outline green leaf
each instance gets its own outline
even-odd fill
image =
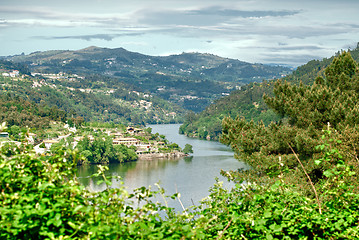
[[[62,220],[60,219],[58,219],[54,221],[54,225],[57,227],[58,227],[62,224]]]
[[[274,239],[272,235],[271,234],[267,234],[266,237],[267,240],[273,240]]]
[[[263,215],[264,218],[271,218],[272,214],[272,212],[270,211],[265,211]]]
[[[328,170],[324,171],[323,175],[329,178],[332,176],[333,176],[333,174],[331,170]]]
[[[71,228],[76,229],[77,229],[77,227],[73,222],[69,221],[68,220],[68,224]]]

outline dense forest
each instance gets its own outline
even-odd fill
[[[50,120],[57,121],[61,121],[65,122],[68,118],[68,114],[64,111],[60,110],[56,107],[52,107],[44,106],[25,100],[17,96],[16,96],[9,93],[5,94],[0,94],[0,122],[6,122],[9,127],[15,125],[21,127],[27,127],[31,128],[40,129],[49,127]]]
[[[231,146],[239,159],[251,165],[252,169],[222,172],[235,186],[231,189],[225,189],[219,181],[211,188],[209,195],[198,205],[179,213],[167,206],[167,200],[174,199],[181,202],[179,193],[167,197],[165,190],[159,186],[156,191],[142,187],[130,194],[123,188],[111,188],[112,180],[105,174],[106,167],[101,166],[96,176],[108,185],[106,190],[94,193],[85,189],[77,182],[73,165],[77,161],[78,154],[70,150],[37,157],[25,151],[11,156],[0,155],[0,181],[2,192],[0,196],[0,237],[6,239],[216,239],[359,239],[358,221],[359,215],[358,152],[359,136],[358,132],[359,116],[359,67],[349,52],[344,51],[336,56],[320,75],[314,78],[311,85],[294,84],[284,80],[275,82],[272,94],[265,95],[264,100],[268,107],[282,118],[276,123],[272,122],[268,126],[261,122],[247,121],[243,118],[226,117],[223,122],[223,133],[220,141]],[[163,205],[153,198],[154,194],[164,198]]]
[[[248,119],[252,119],[256,122],[264,121],[263,122],[266,126],[272,121],[276,122],[280,121],[281,116],[275,113],[273,109],[269,108],[263,99],[263,95],[273,96],[273,90],[277,81],[278,80],[266,80],[260,83],[251,83],[244,86],[239,90],[232,92],[229,97],[224,97],[215,101],[202,112],[196,114],[192,113],[188,114],[185,121],[181,127],[180,132],[189,136],[203,138],[218,140],[221,133],[221,124],[223,119],[229,116],[233,118],[239,116]],[[301,83],[307,85],[312,85],[317,76],[324,76],[324,71],[334,58],[335,57],[321,60],[313,60],[304,65],[299,67],[291,74],[281,79],[283,80],[298,85]],[[355,61],[359,62],[359,48],[348,50]],[[341,55],[339,51],[336,55],[337,56]]]

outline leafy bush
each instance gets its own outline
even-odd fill
[[[57,155],[37,157],[25,153],[8,157],[0,156],[0,184],[2,191],[0,197],[0,238],[5,239],[358,239],[359,231],[357,220],[359,216],[359,194],[354,194],[349,190],[350,186],[344,180],[353,174],[349,166],[337,160],[336,165],[327,172],[328,178],[319,191],[320,202],[303,194],[283,181],[282,175],[286,169],[283,164],[279,172],[272,174],[273,184],[259,185],[254,183],[238,184],[231,190],[225,189],[219,181],[211,188],[209,196],[199,205],[185,210],[181,213],[175,213],[174,209],[167,206],[169,197],[165,195],[165,190],[158,186],[156,191],[142,187],[129,194],[122,188],[110,188],[111,182],[105,174],[106,167],[99,165],[99,171],[94,177],[100,177],[99,183],[104,182],[109,186],[103,192],[90,192],[78,183],[75,176],[74,166],[77,153],[68,151]],[[326,143],[318,147],[323,153],[323,159],[319,159],[316,163],[322,165],[341,158],[336,149],[331,148]],[[153,199],[155,195],[164,197],[164,205]],[[176,193],[169,198],[180,200],[180,194]],[[336,190],[329,186],[333,184],[339,187]]]

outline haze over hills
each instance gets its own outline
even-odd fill
[[[89,47],[78,51],[58,50],[32,53],[28,55],[20,55],[5,57],[9,60],[28,65],[31,72],[44,73],[74,73],[83,75],[96,74],[105,75],[114,79],[112,83],[120,82],[133,85],[137,91],[155,95],[181,106],[186,109],[197,112],[201,111],[213,101],[250,82],[257,82],[267,79],[280,78],[290,73],[291,69],[287,67],[248,63],[233,59],[224,58],[210,54],[196,53],[183,53],[178,55],[164,56],[150,56],[128,51],[122,48],[113,49],[94,47]]]

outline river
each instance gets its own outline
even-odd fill
[[[225,186],[230,187],[229,183],[220,174],[221,169],[226,170],[235,170],[239,168],[246,168],[245,164],[235,159],[230,148],[218,142],[202,140],[191,138],[178,134],[179,124],[168,124],[164,125],[149,125],[152,129],[152,133],[156,133],[163,134],[171,142],[177,143],[183,149],[186,143],[191,144],[194,152],[191,156],[178,159],[164,159],[142,160],[120,164],[109,164],[109,174],[114,175],[121,176],[125,186],[129,192],[136,188],[144,186],[147,187],[151,185],[153,189],[157,189],[154,184],[160,182],[161,187],[165,188],[166,194],[170,195],[178,191],[181,195],[181,200],[185,207],[195,204],[208,195],[208,190],[214,185],[216,176],[225,183]],[[79,181],[91,190],[98,191],[105,189],[105,184],[96,185],[90,176],[98,170],[96,165],[78,166],[78,173]],[[179,209],[179,202],[169,202],[170,206]],[[113,186],[119,186],[119,183],[114,181]]]

